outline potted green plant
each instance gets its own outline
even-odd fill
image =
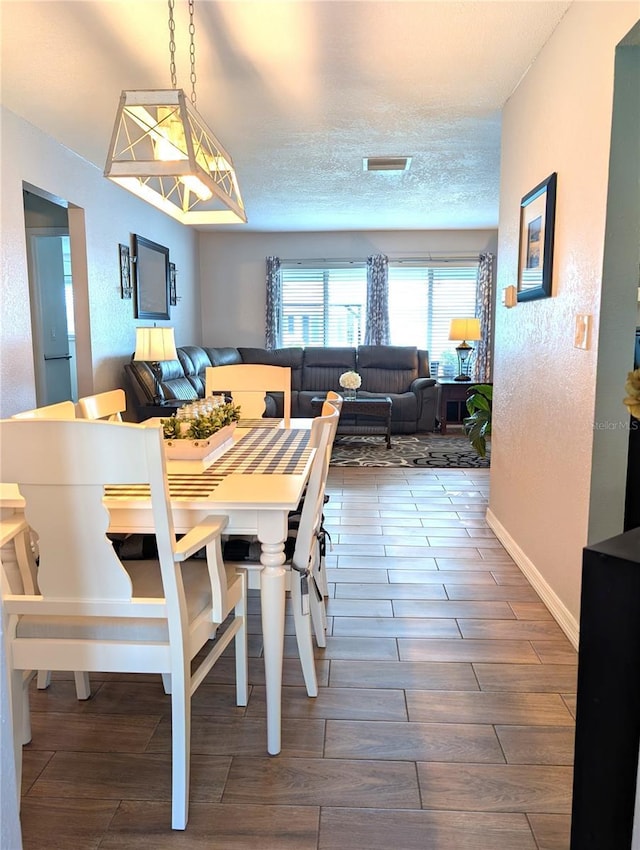
[[[487,446],[486,439],[491,436],[492,420],[492,404],[493,386],[489,384],[475,384],[470,389],[470,393],[466,401],[469,416],[463,420],[464,429],[475,451],[482,457],[486,457]]]
[[[240,416],[240,406],[232,403],[212,404],[206,400],[183,406],[174,416],[161,420],[167,457],[171,459],[190,459],[203,458],[233,438],[233,431]]]

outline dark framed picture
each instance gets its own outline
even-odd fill
[[[169,319],[169,249],[143,237],[134,234],[133,239],[133,259],[135,279],[135,317],[141,319]]]
[[[130,263],[130,251],[128,246],[120,243],[119,248],[120,271],[121,293],[121,299],[132,299],[132,294],[131,272]]]
[[[554,232],[556,197],[557,173],[554,172],[522,198],[520,209],[519,251],[517,297],[518,302],[550,297],[552,293],[552,279]]]

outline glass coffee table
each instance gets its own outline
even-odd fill
[[[391,447],[391,421],[392,399],[387,396],[372,397],[368,396],[358,396],[354,399],[344,399],[337,431],[337,435],[357,436],[362,435],[378,435],[385,437],[387,450]],[[319,396],[312,398],[311,403],[314,415],[319,415],[325,398]]]

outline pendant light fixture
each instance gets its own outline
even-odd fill
[[[184,90],[177,88],[175,60],[174,17],[175,0],[168,0],[170,69],[172,89],[122,91],[105,168],[105,176],[184,224],[198,225],[246,223],[246,216],[232,159],[196,110],[194,24],[194,0],[188,0],[190,24],[191,99],[187,99]]]

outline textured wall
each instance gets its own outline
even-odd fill
[[[383,252],[392,257],[423,256],[429,252],[478,253],[483,251],[496,252],[497,234],[494,230],[445,231],[390,231],[295,233],[204,233],[200,235],[203,340],[209,345],[228,345],[263,346],[265,317],[265,257],[275,254],[282,259],[363,259],[373,253]]]
[[[582,550],[588,535],[598,344],[598,324],[601,298],[615,47],[637,20],[637,4],[615,3],[575,3],[571,8],[504,109],[503,124],[496,331],[494,432],[493,436],[490,511],[573,617],[578,618]],[[522,304],[508,310],[500,305],[501,288],[516,283],[520,199],[533,187],[556,170],[558,179],[552,298]],[[592,314],[594,323],[589,351],[573,348],[575,314]]]
[[[177,344],[199,342],[200,326],[200,301],[198,284],[197,235],[105,179],[102,172],[7,110],[2,108],[1,122],[2,164],[1,186],[2,254],[2,296],[0,304],[0,415],[4,417],[36,405],[35,395],[23,201],[23,181],[84,210],[91,362],[78,363],[80,373],[88,374],[95,392],[122,386],[122,366],[129,358],[135,343],[135,326],[148,323],[133,319],[133,301],[120,299],[118,243],[129,243],[131,233],[137,233],[169,247],[178,270],[178,293],[181,299],[177,307],[172,308],[170,325],[175,327]]]

